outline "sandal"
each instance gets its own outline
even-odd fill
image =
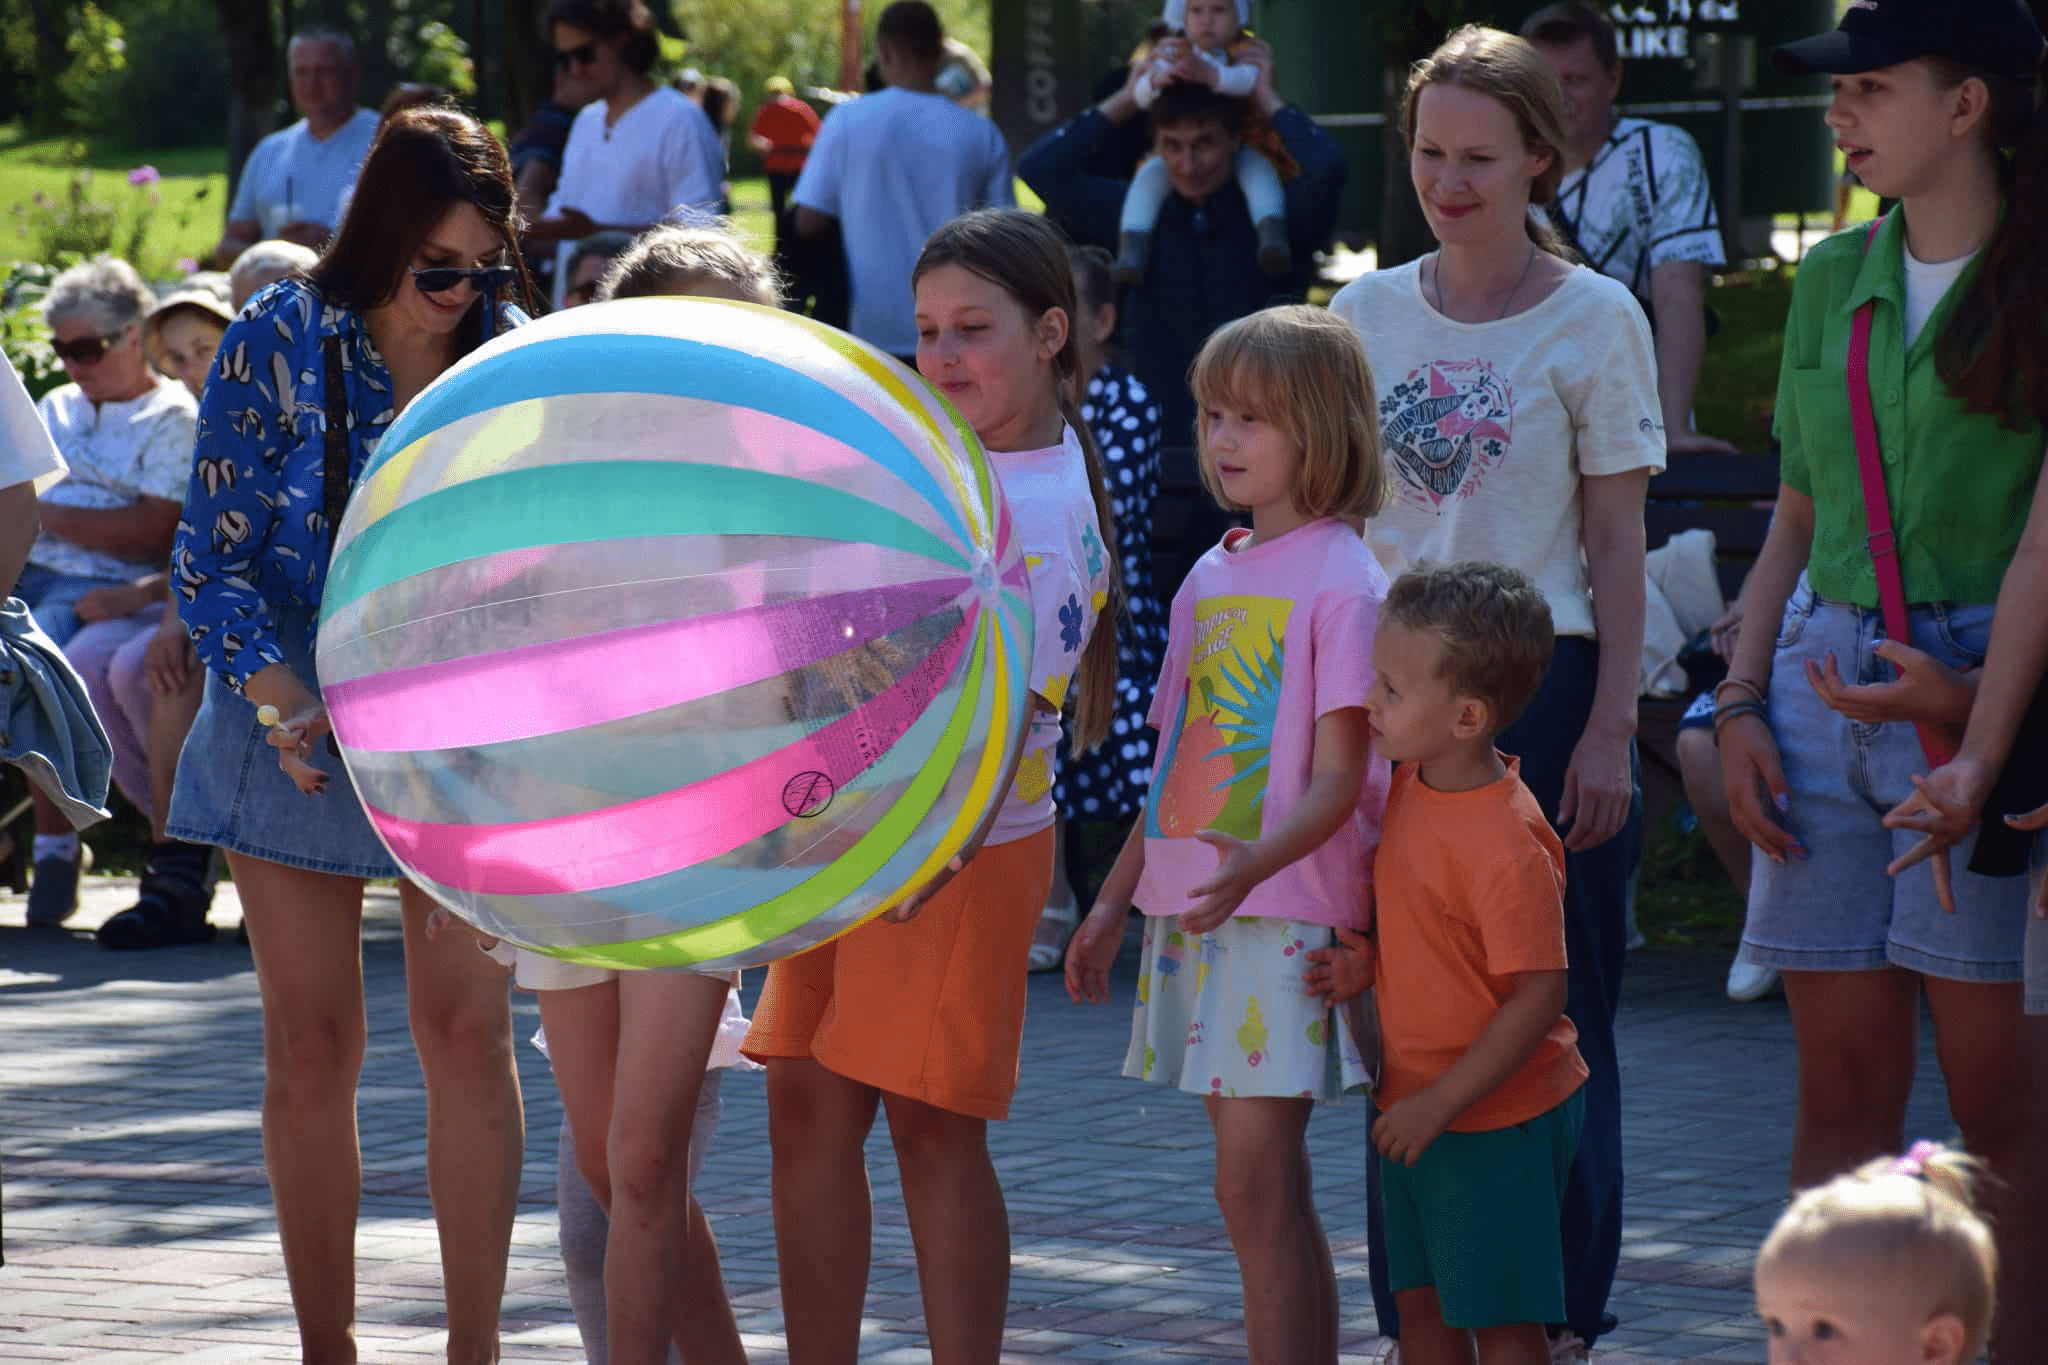
[[[1042,911],[1028,955],[1028,970],[1032,973],[1041,973],[1058,969],[1062,965],[1067,944],[1079,924],[1078,907],[1070,904],[1063,906],[1047,905]]]

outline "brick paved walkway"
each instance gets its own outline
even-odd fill
[[[259,1013],[247,953],[226,937],[210,946],[147,954],[108,955],[86,939],[24,931],[20,898],[0,898],[0,1160],[4,1162],[5,1268],[0,1270],[0,1361],[293,1360],[296,1344],[260,1159]],[[1197,1101],[1119,1079],[1133,959],[1125,956],[1120,1007],[1073,1008],[1050,977],[1035,980],[1016,1120],[995,1129],[994,1145],[1016,1232],[1007,1357],[1019,1360],[1243,1358],[1236,1270],[1211,1202],[1209,1136]],[[1723,962],[1702,955],[1637,955],[1622,1027],[1630,1185],[1623,1268],[1612,1307],[1624,1324],[1599,1355],[1603,1362],[1763,1359],[1746,1289],[1749,1256],[1775,1214],[1790,1137],[1792,1046],[1782,1001],[1732,1007],[1718,995]],[[372,1029],[360,1106],[366,1174],[359,1251],[361,1338],[365,1361],[433,1360],[444,1351],[435,1248],[424,1183],[422,1092],[405,1028],[395,905],[374,906],[365,951]],[[783,1361],[769,1212],[764,1096],[758,1076],[733,1076],[701,1194],[716,1224],[727,1278],[754,1361]],[[515,1238],[504,1318],[506,1360],[581,1360],[553,1246],[553,1162],[560,1107],[543,1059],[523,1048],[528,1120],[527,1184]],[[1365,1279],[1362,1198],[1363,1108],[1358,1103],[1321,1112],[1310,1129],[1320,1203],[1338,1261],[1346,1360],[1366,1360],[1378,1343]],[[913,1259],[891,1163],[879,1138],[871,1150],[878,1224],[863,1360],[924,1362]],[[1915,1095],[1914,1132],[1948,1131],[1931,1054]],[[93,881],[76,927],[89,927],[127,902],[133,883]],[[223,888],[215,919],[233,922],[232,888]],[[524,1034],[537,1017],[530,997],[517,998]]]

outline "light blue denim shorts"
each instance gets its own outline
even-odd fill
[[[1966,982],[2008,983],[2020,980],[2027,921],[2027,877],[1987,878],[1965,870],[1976,843],[1974,834],[1950,856],[1956,912],[1947,914],[1938,905],[1931,864],[1922,863],[1892,879],[1884,868],[1920,838],[1912,831],[1890,831],[1881,824],[1885,812],[1912,794],[1911,775],[1929,771],[1914,728],[1905,722],[1869,725],[1852,722],[1826,706],[1810,685],[1803,666],[1833,653],[1845,682],[1876,683],[1892,677],[1891,666],[1872,652],[1884,636],[1881,613],[1818,598],[1802,578],[1784,612],[1769,685],[1770,725],[1780,750],[1790,796],[1784,822],[1806,847],[1810,857],[1780,866],[1754,851],[1752,884],[1740,959],[1787,971],[1871,970],[1890,964],[1931,976]],[[1955,669],[1982,665],[1994,610],[1990,605],[1927,604],[1910,608],[1910,644]]]

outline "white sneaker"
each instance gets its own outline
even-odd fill
[[[1726,994],[1730,1000],[1740,1003],[1754,1002],[1768,995],[1778,988],[1781,979],[1777,969],[1748,963],[1738,958],[1731,963],[1726,982]]]

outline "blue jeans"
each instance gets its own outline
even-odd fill
[[[1588,1067],[1583,1128],[1562,1203],[1561,1232],[1565,1277],[1566,1325],[1590,1346],[1615,1323],[1605,1310],[1619,1261],[1623,1190],[1618,1056],[1614,1034],[1626,951],[1626,908],[1629,888],[1640,861],[1643,832],[1639,785],[1627,822],[1611,840],[1585,853],[1568,853],[1565,899],[1568,982],[1567,1013],[1578,1030],[1578,1047]],[[1520,720],[1498,739],[1498,748],[1520,758],[1520,775],[1555,826],[1570,756],[1589,718],[1597,677],[1599,646],[1581,637],[1559,638],[1554,659],[1538,695]],[[1369,1274],[1381,1333],[1398,1338],[1400,1325],[1387,1274],[1378,1153],[1367,1147]]]
[[[77,616],[76,605],[83,596],[100,587],[126,585],[127,579],[105,579],[64,574],[32,563],[24,566],[12,594],[28,605],[39,626],[60,649],[77,633],[83,624]]]

